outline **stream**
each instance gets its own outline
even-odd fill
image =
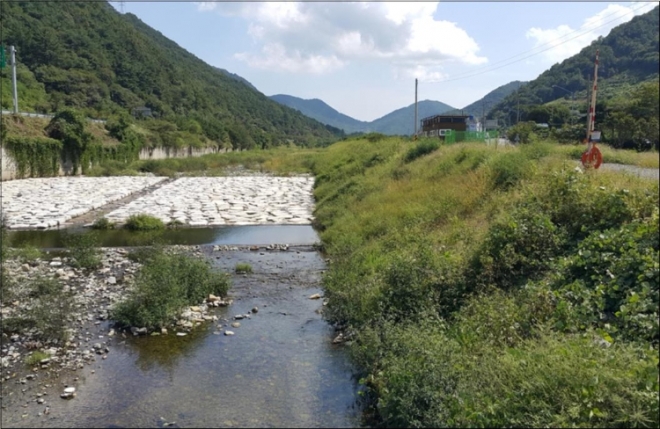
[[[40,381],[54,387],[45,404],[52,403],[47,415],[37,415],[43,405],[32,404],[22,408],[3,410],[2,427],[342,427],[354,427],[360,425],[357,385],[349,359],[342,346],[332,344],[335,331],[322,317],[323,299],[309,299],[312,294],[322,294],[321,277],[326,263],[312,245],[320,240],[311,226],[242,226],[228,228],[167,230],[163,239],[169,244],[199,245],[202,252],[219,269],[232,273],[231,306],[211,310],[220,320],[198,327],[186,336],[176,336],[173,330],[167,336],[120,337],[105,360],[98,359],[84,370],[63,374],[57,379]],[[10,234],[13,245],[30,244],[44,248],[61,247],[62,231],[18,231]],[[247,250],[214,251],[213,245],[266,245],[271,243],[290,244],[288,251]],[[100,236],[104,246],[134,245],[135,236],[121,231],[103,231]],[[77,396],[71,400],[59,399],[59,393],[65,384],[76,386]],[[228,327],[235,315],[250,313],[255,306],[259,310],[248,319],[241,319],[239,328]],[[251,274],[232,274],[236,263],[249,263],[254,268]],[[101,335],[111,329],[107,321],[98,328]],[[227,328],[235,332],[232,337],[221,333]],[[19,390],[11,401],[21,402]]]

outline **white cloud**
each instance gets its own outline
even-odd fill
[[[280,43],[267,43],[262,49],[262,55],[256,55],[248,53],[241,53],[235,54],[236,58],[247,62],[250,66],[263,69],[275,70],[279,70],[296,73],[305,73],[320,74],[337,70],[345,64],[334,55],[304,55],[297,51],[286,50]]]
[[[470,65],[484,63],[488,59],[478,55],[479,46],[468,34],[454,23],[433,18],[438,3],[418,3],[408,2],[390,3],[370,2],[304,3],[292,2],[270,3],[198,3],[198,11],[215,10],[224,15],[240,17],[248,22],[248,33],[258,47],[256,52],[238,52],[235,57],[246,62],[253,67],[291,72],[310,73],[320,73],[334,71],[352,62],[365,61],[383,61],[392,66],[397,76],[407,76],[414,71],[422,78],[438,80],[441,74],[436,68],[449,62],[456,62]]]
[[[534,48],[549,49],[542,54],[544,59],[551,63],[557,63],[576,54],[598,37],[607,35],[614,27],[631,20],[634,16],[648,12],[655,7],[658,3],[636,2],[625,5],[611,4],[595,15],[584,20],[583,24],[579,28],[574,29],[567,25],[560,25],[554,28],[544,29],[535,27],[528,30],[525,37],[535,40]]]

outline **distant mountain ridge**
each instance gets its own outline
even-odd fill
[[[659,24],[660,8],[656,6],[653,10],[641,15],[633,17],[630,21],[613,28],[607,36],[600,37],[575,55],[559,63],[555,64],[536,78],[507,96],[491,110],[491,116],[499,119],[504,123],[516,123],[518,106],[520,106],[520,120],[526,120],[528,108],[547,103],[576,94],[576,98],[583,104],[582,110],[586,109],[586,91],[593,76],[595,53],[599,49],[598,92],[599,100],[604,100],[618,95],[620,91],[645,81],[658,79],[660,61]]]
[[[414,130],[414,104],[396,110],[382,117],[370,122],[357,120],[339,112],[321,100],[317,99],[308,100],[288,95],[278,94],[269,97],[274,101],[297,110],[307,116],[327,125],[342,129],[347,133],[362,132],[377,132],[389,135],[411,135]],[[440,114],[455,108],[439,101],[423,100],[418,103],[418,119],[435,114]]]

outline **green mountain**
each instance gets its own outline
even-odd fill
[[[527,83],[528,82],[512,81],[493,90],[480,99],[459,110],[458,109],[448,113],[452,113],[459,114],[459,113],[481,117],[484,113],[488,114],[492,108],[502,101],[507,96]]]
[[[595,53],[599,49],[598,92],[598,100],[602,101],[616,97],[642,82],[657,79],[660,61],[659,48],[659,6],[650,11],[614,28],[606,37],[600,37],[577,54],[553,66],[538,77],[506,97],[493,108],[489,116],[501,119],[504,123],[513,124],[517,119],[517,105],[520,104],[520,118],[523,122],[535,106],[551,102],[563,98],[570,98],[575,93],[576,106],[581,112],[585,111],[587,104],[587,89],[593,76]]]
[[[75,108],[92,117],[104,117],[129,112],[135,107],[147,106],[159,119],[181,126],[182,121],[196,121],[189,129],[215,141],[230,139],[234,147],[268,146],[294,142],[300,144],[326,143],[336,138],[329,128],[269,99],[240,77],[208,65],[131,14],[120,15],[108,2],[38,2],[30,1],[4,2],[0,3],[3,45],[16,45],[17,53],[20,109],[53,112],[66,107]],[[3,94],[10,87],[8,67],[2,70]],[[2,108],[11,107],[11,97],[3,96]]]
[[[271,99],[300,111],[305,115],[349,133],[358,132],[377,132],[389,135],[409,135],[413,133],[414,115],[414,104],[394,111],[380,118],[370,122],[360,121],[343,114],[334,109],[321,100],[317,99],[307,100],[287,95],[273,95]],[[443,113],[454,108],[442,102],[427,100],[418,102],[418,119],[436,114]]]
[[[321,100],[319,99],[312,99],[308,100],[288,95],[278,94],[269,97],[273,100],[281,104],[297,110],[309,117],[317,120],[322,123],[344,130],[346,133],[363,132],[368,128],[368,122],[360,121],[339,112]]]
[[[369,123],[371,131],[378,132],[389,135],[411,135],[414,130],[415,105],[414,103],[409,106],[396,110],[384,116]],[[444,113],[455,108],[439,101],[425,100],[418,102],[418,120],[433,115]]]

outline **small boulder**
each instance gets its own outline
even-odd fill
[[[233,331],[225,330],[224,333],[225,336],[233,336],[234,334],[234,332]]]
[[[308,298],[311,299],[315,300],[316,299],[320,299],[321,297],[322,296],[318,293],[316,293],[312,295]]]

